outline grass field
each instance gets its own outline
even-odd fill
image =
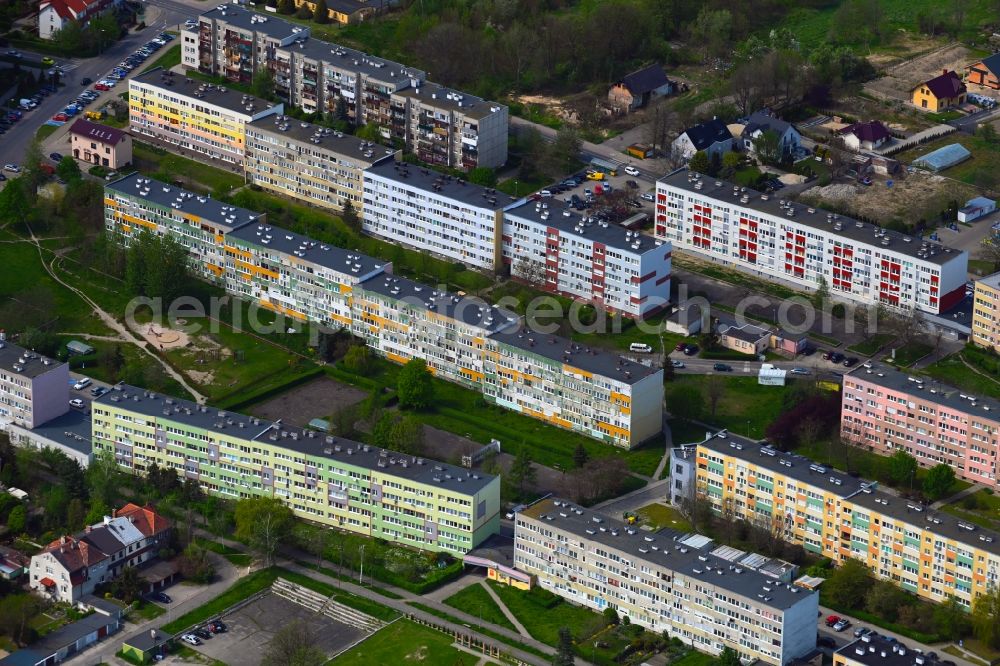
[[[150,65],[143,69],[142,73],[148,72],[157,67],[161,67],[166,70],[180,64],[182,59],[181,52],[181,46],[178,44],[169,48]]]
[[[975,372],[965,365],[962,360],[964,354],[977,354],[977,350],[966,349],[946,357],[923,369],[922,372],[938,380],[956,387],[967,392],[984,395],[1000,399],[1000,382],[987,371]]]
[[[640,523],[651,527],[654,531],[665,528],[669,528],[684,531],[689,531],[691,527],[690,523],[680,512],[673,508],[659,503],[654,503],[641,508],[637,512]]]
[[[918,157],[945,146],[957,143],[968,149],[973,156],[969,159],[943,171],[940,175],[971,185],[983,187],[996,183],[996,174],[1000,172],[1000,151],[977,135],[953,134],[901,152],[893,158],[908,164]]]
[[[995,530],[1000,529],[1000,497],[984,489],[965,497],[957,502],[944,505],[941,510],[984,527]]]
[[[570,627],[575,637],[591,635],[604,626],[604,618],[595,612],[560,599],[550,606],[546,603],[538,603],[539,598],[547,598],[552,594],[540,588],[527,592],[489,581],[487,582],[513,614],[528,630],[534,638],[549,645],[556,646],[558,642],[558,632],[561,627]]]
[[[671,431],[673,446],[704,441],[707,428],[679,418],[672,418],[667,421]],[[665,389],[669,392],[672,384],[668,384]]]
[[[918,342],[911,342],[913,343],[896,348],[892,357],[892,362],[896,365],[903,368],[911,366],[915,362],[933,351],[933,346]]]
[[[54,125],[43,124],[36,132],[36,137],[40,142],[47,138],[56,131],[58,127]]]
[[[514,625],[509,621],[484,588],[478,584],[472,584],[444,600],[445,604],[479,618],[481,621],[491,623],[515,631]]]
[[[465,652],[453,647],[451,637],[434,629],[404,619],[395,622],[376,633],[363,642],[329,662],[333,666],[369,666],[373,664],[394,664],[409,663],[446,664],[450,666],[473,666],[479,662],[480,657]]]
[[[681,386],[692,386],[703,392],[704,399],[701,420],[719,427],[728,429],[736,434],[758,438],[763,437],[768,425],[776,419],[781,412],[785,397],[792,389],[794,380],[783,386],[760,386],[756,377],[749,377],[716,375],[723,384],[723,392],[718,404],[715,416],[711,414],[709,402],[705,393],[705,378],[701,376],[690,376],[686,375],[677,377],[665,387],[668,412],[671,406],[671,391]],[[699,434],[693,432],[698,440],[703,439],[703,431]]]
[[[856,353],[865,356],[871,356],[878,352],[885,345],[893,339],[893,336],[886,334],[876,334],[869,339],[846,348],[846,351]]]

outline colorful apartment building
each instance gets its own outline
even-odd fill
[[[363,230],[368,233],[398,244],[428,252],[443,258],[485,271],[496,270],[501,264],[501,238],[503,227],[503,208],[511,201],[506,195],[413,165],[394,161],[382,163],[364,171]]]
[[[176,147],[183,154],[185,150],[212,159],[242,166],[244,162],[246,124],[265,117],[282,113],[284,106],[217,85],[193,80],[158,67],[129,80],[130,129],[135,134]]]
[[[245,415],[229,412],[120,384],[93,403],[92,417],[95,452],[111,452],[123,468],[140,475],[152,464],[175,470],[181,478],[195,480],[205,492],[229,499],[276,497],[286,503],[296,516],[321,524],[426,550],[465,554],[500,529],[500,478],[486,474]]]
[[[245,170],[247,181],[264,189],[313,205],[340,212],[349,201],[356,214],[361,214],[363,203],[362,173],[366,169],[385,160],[391,161],[399,156],[398,151],[327,128],[277,115],[246,124]]]
[[[548,291],[592,303],[596,306],[631,317],[643,316],[664,308],[670,300],[671,244],[575,213],[566,205],[553,199],[525,202],[505,210],[502,238],[502,254],[504,263],[510,266],[512,276],[528,281]]]
[[[148,230],[159,235],[169,235],[189,250],[191,270],[200,278],[219,284],[225,283],[226,246],[225,240],[226,235],[243,226],[266,221],[266,215],[226,204],[205,195],[199,195],[175,186],[144,177],[136,172],[105,185],[105,231],[126,247],[141,230]]]
[[[390,263],[324,243],[320,243],[299,234],[264,224],[249,224],[226,234],[225,285],[227,292],[302,322],[316,322],[333,329],[349,327],[354,319],[352,300],[357,284],[392,268]]]
[[[936,652],[910,648],[893,637],[885,636],[873,631],[836,650],[833,654],[833,666],[949,666],[945,654],[939,657]]]
[[[1000,401],[962,391],[956,387],[905,373],[885,364],[867,363],[844,378],[841,423],[842,437],[881,455],[890,455],[899,450],[909,453],[924,467],[941,463],[949,464],[959,478],[1000,489],[997,465],[1000,454]]]
[[[671,461],[671,500],[676,504],[698,497],[706,499],[716,513],[733,516],[758,525],[785,540],[839,563],[851,558],[866,564],[875,576],[894,583],[919,596],[939,603],[953,597],[968,610],[974,599],[1000,583],[1000,534],[876,488],[877,484],[831,469],[796,454],[780,452],[763,442],[757,442],[722,431],[700,443],[673,450]]]
[[[973,315],[970,340],[973,344],[1000,352],[1000,272],[989,276],[978,279],[974,282],[973,307]]]
[[[701,651],[717,655],[727,648],[737,651],[745,663],[758,662],[782,666],[815,649],[818,594],[733,563],[707,550],[679,542],[680,534],[643,532],[619,521],[551,497],[517,513],[514,537],[514,567],[536,577],[539,585],[572,602],[601,612],[608,608],[651,631],[678,638]]]
[[[626,449],[658,435],[662,429],[662,371],[558,337],[521,331],[519,317],[477,299],[465,297],[391,275],[391,264],[269,225],[261,216],[135,174],[105,186],[107,230],[123,244],[142,226],[173,237],[187,246],[198,275],[223,285],[229,293],[302,322],[315,322],[332,329],[347,328],[386,358],[402,364],[412,358],[424,358],[436,376],[482,392],[487,401]]]
[[[967,274],[968,253],[836,214],[755,191],[680,168],[657,181],[654,237],[671,242],[673,246],[753,274],[761,278],[779,280],[812,291],[824,281],[832,298],[907,310],[914,308],[930,314],[941,314],[964,299]]]
[[[68,411],[70,377],[68,364],[50,359],[7,341],[4,333],[0,329],[0,431],[5,431],[12,426],[31,429],[59,416]]]
[[[376,125],[385,142],[396,142],[430,162],[455,168],[498,167],[506,163],[508,110],[506,106],[426,82],[424,71],[332,43],[312,39],[309,28],[232,5],[222,5],[199,16],[197,26],[181,32],[183,66],[240,83],[249,83],[258,69],[267,68],[275,77],[275,93],[288,104],[309,113],[323,113],[345,118],[356,125]]]

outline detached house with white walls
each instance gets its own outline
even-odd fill
[[[39,37],[43,39],[53,39],[56,33],[72,21],[76,21],[84,27],[91,18],[117,7],[119,3],[117,0],[42,0],[39,6],[38,23]]]

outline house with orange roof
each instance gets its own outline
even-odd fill
[[[92,594],[98,585],[113,581],[125,568],[139,566],[158,557],[159,551],[169,543],[171,524],[169,520],[155,512],[151,507],[141,507],[131,503],[107,516],[102,522],[87,527],[83,532],[76,535],[65,535],[50,544],[38,554],[32,557],[29,570],[31,588],[40,594],[56,601],[75,603],[85,595]]]
[[[71,21],[75,21],[84,26],[94,17],[116,7],[120,3],[115,0],[42,0],[39,6],[38,24],[39,36],[43,39],[52,39],[57,32],[62,29]]]

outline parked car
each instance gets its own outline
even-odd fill
[[[52,118],[52,120],[59,122],[64,122],[68,120],[68,115],[64,113],[56,113]]]
[[[687,343],[679,342],[675,347],[674,351],[683,351],[687,345],[685,344]]]
[[[647,201],[653,202],[655,199],[654,194],[651,192],[647,192],[640,195],[640,198]]]
[[[843,365],[846,367],[853,367],[859,360],[855,357],[848,357],[843,360]]]
[[[196,646],[201,645],[202,641],[196,636],[190,633],[181,635],[181,640],[191,645]]]
[[[160,591],[156,591],[150,595],[153,600],[158,602],[167,604],[172,603],[172,598],[168,595]]]
[[[22,58],[23,57],[21,53],[16,50],[13,49],[6,51],[6,55],[10,57],[18,58]]]
[[[91,395],[96,398],[107,393],[109,389],[105,387],[99,386],[94,386],[91,390]],[[169,603],[169,597],[167,597],[168,601],[165,603]]]
[[[857,639],[872,632],[872,630],[866,627],[860,627],[854,631],[854,635]]]
[[[685,345],[683,350],[684,354],[690,356],[695,354],[699,351],[699,347],[693,343]]]
[[[634,342],[630,344],[629,351],[639,353],[651,353],[653,350],[649,344]]]
[[[684,363],[682,361],[674,359],[675,360],[671,360],[671,366],[674,368],[684,368],[686,367]]]
[[[63,159],[63,155],[57,152],[52,152],[54,153],[50,153],[49,158],[55,162],[59,162]]]
[[[837,364],[841,363],[844,359],[844,355],[838,352],[832,352],[830,355],[830,361]]]
[[[89,386],[92,382],[91,378],[83,377],[74,383],[73,388],[76,390],[81,390]]]
[[[84,401],[78,397],[73,399],[68,402],[70,406],[77,409],[81,409],[84,408]]]
[[[87,77],[84,77],[80,82],[81,85],[84,86],[90,85],[93,82],[91,78]]]
[[[227,631],[226,625],[220,620],[216,619],[216,620],[209,621],[208,625],[213,633],[222,633]]]
[[[0,173],[0,182],[6,181],[7,179],[7,177],[2,173]],[[1,131],[5,131],[7,130],[3,130]]]
[[[728,372],[732,371],[732,366],[724,363],[714,363],[713,366],[713,370],[723,372]]]
[[[826,626],[831,627],[841,620],[840,616],[836,615],[831,615],[826,618]]]
[[[21,169],[18,165],[10,163],[4,165],[3,170],[14,173],[20,173]]]
[[[848,628],[852,624],[848,619],[842,619],[833,625],[833,630],[839,632],[843,631]]]
[[[51,66],[55,64],[55,63],[54,59],[48,56],[44,56],[41,60],[41,64],[47,66]]]
[[[799,375],[808,375],[812,372],[808,368],[802,367],[795,367],[790,370],[790,374]]]
[[[199,638],[204,640],[208,640],[212,637],[212,633],[210,633],[207,629],[201,628],[197,628],[191,632]]]
[[[624,169],[625,173],[632,176],[639,176],[640,174],[639,170],[635,167],[631,165],[627,165]]]

